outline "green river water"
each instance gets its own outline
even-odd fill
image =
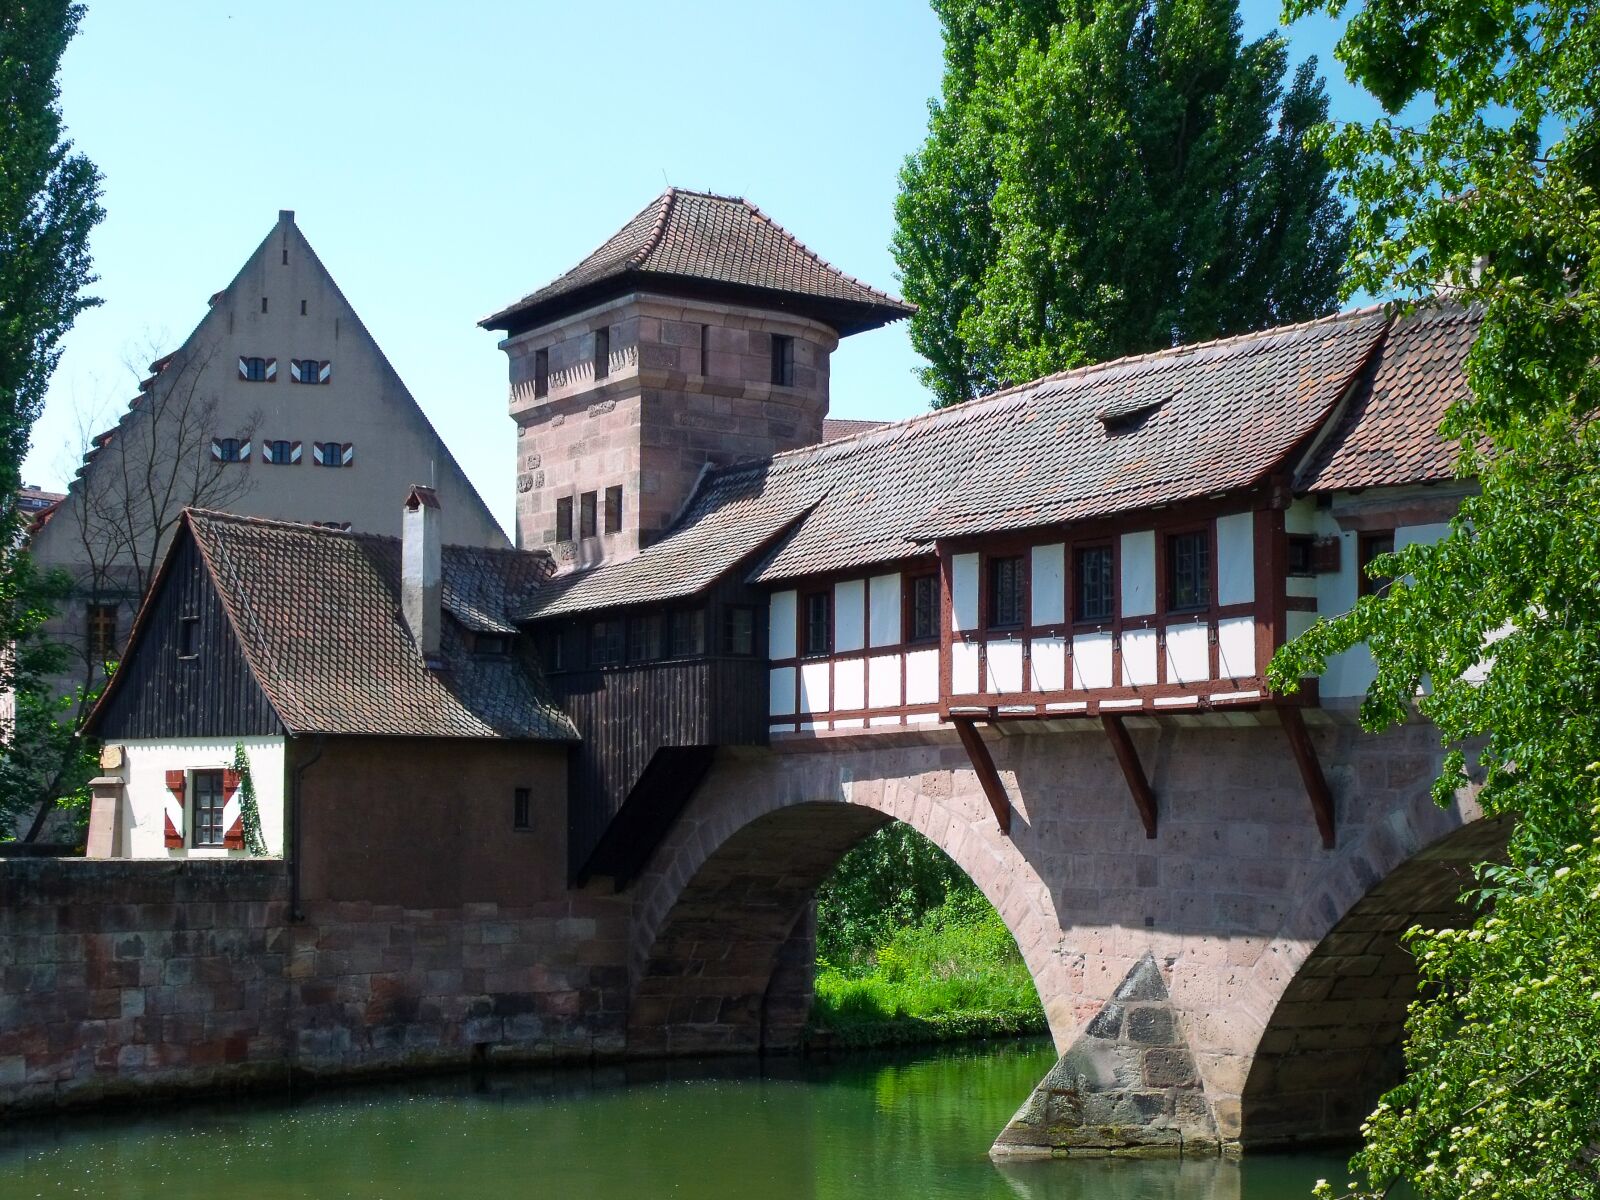
[[[1258,1157],[1242,1162],[1050,1162],[995,1166],[985,1154],[994,1135],[1054,1060],[1048,1043],[1034,1042],[842,1060],[715,1064],[451,1077],[323,1091],[299,1099],[211,1104],[22,1123],[0,1131],[0,1198],[67,1197],[251,1200],[548,1197],[564,1200],[648,1200],[655,1196],[718,1200],[1007,1198],[1019,1200],[1300,1200],[1319,1176],[1344,1179],[1339,1156]]]

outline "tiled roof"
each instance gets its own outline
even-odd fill
[[[1296,490],[1315,492],[1440,481],[1452,478],[1457,447],[1438,436],[1437,429],[1449,405],[1468,394],[1464,363],[1479,328],[1478,315],[1456,307],[1421,311],[1396,323],[1368,369],[1368,379],[1321,443],[1316,445],[1295,479]]]
[[[299,524],[191,510],[184,517],[205,560],[256,679],[290,732],[431,737],[489,737],[568,740],[577,736],[569,721],[546,694],[527,646],[516,644],[507,658],[473,657],[455,621],[443,621],[442,669],[427,669],[400,617],[400,540]],[[445,609],[467,628],[484,632],[510,631],[506,613],[527,603],[552,569],[547,555],[446,545],[442,552]]]
[[[843,273],[822,260],[753,205],[742,199],[669,188],[582,262],[551,283],[479,322],[484,328],[528,327],[563,300],[591,298],[597,288],[650,281],[692,281],[808,298],[839,314],[852,332],[881,325],[911,314],[912,307]]]
[[[825,418],[823,422],[822,441],[830,441],[884,427],[888,422],[852,419]]]
[[[1387,325],[1382,311],[1367,309],[1305,324],[1078,369],[1006,393],[708,475],[672,532],[631,559],[559,579],[523,611],[535,618],[689,596],[744,560],[752,559],[751,579],[766,583],[890,562],[928,553],[927,539],[1083,520],[1250,486],[1275,469],[1323,420],[1364,365]]]

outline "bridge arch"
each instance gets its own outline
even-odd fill
[[[900,757],[899,771],[875,771],[872,778],[858,780],[831,755],[809,754],[724,761],[691,803],[639,882],[632,960],[633,995],[628,1024],[628,1051],[635,1054],[746,1052],[792,1046],[805,1019],[812,992],[808,955],[811,939],[804,925],[816,888],[852,846],[890,821],[902,821],[941,848],[994,905],[1017,943],[1042,998],[1068,994],[1052,977],[1062,969],[1054,950],[1062,939],[1048,888],[1016,842],[1000,833],[980,788],[960,786],[967,763],[958,746],[921,747]],[[1053,1031],[1067,1032],[1072,1020],[1071,1007],[1045,1004]]]

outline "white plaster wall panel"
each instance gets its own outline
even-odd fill
[[[1036,626],[1064,622],[1065,585],[1064,544],[1053,544],[1033,547],[1031,554],[1031,573],[1030,578],[1032,623]]]
[[[897,707],[901,702],[901,677],[902,667],[901,656],[896,654],[874,656],[868,660],[868,707],[874,708]]]
[[[906,659],[906,692],[905,701],[907,705],[937,703],[939,691],[939,652],[936,648],[907,652]]]
[[[1331,514],[1319,512],[1318,535],[1340,538],[1340,567],[1338,571],[1316,576],[1318,612],[1330,616],[1346,612],[1354,606],[1358,593],[1359,533],[1339,529]],[[1326,671],[1319,679],[1319,695],[1325,698],[1346,698],[1363,696],[1375,676],[1375,665],[1367,647],[1363,644],[1329,658]]]
[[[795,667],[785,667],[769,670],[769,716],[792,715],[795,711]]]
[[[837,660],[834,665],[832,709],[836,711],[856,711],[866,707],[865,683],[866,667],[865,660],[861,658]]]
[[[1311,628],[1317,619],[1316,614],[1302,611],[1291,610],[1286,613],[1288,638],[1293,638],[1299,636]]]
[[[1017,693],[1023,690],[1023,646],[1020,640],[990,641],[987,648],[987,690],[999,694]]]
[[[869,630],[870,646],[877,647],[898,644],[901,640],[901,577],[897,573],[871,578],[869,590]]]
[[[137,739],[119,743],[125,747],[124,792],[122,807],[124,856],[134,858],[164,858],[176,856],[223,857],[247,853],[219,848],[191,848],[181,852],[165,847],[166,772],[232,768],[236,742],[245,745],[265,842],[271,855],[283,855],[285,779],[284,739],[279,736],[174,740]],[[186,797],[185,820],[192,823],[194,811]],[[185,841],[189,841],[191,830],[185,830]]]
[[[1062,691],[1066,689],[1065,671],[1066,667],[1066,639],[1058,638],[1034,638],[1030,645],[1030,659],[1033,689],[1039,691]]]
[[[973,694],[979,691],[979,657],[977,644],[955,643],[952,647],[952,692],[958,694]]]
[[[1254,676],[1256,672],[1256,632],[1254,619],[1249,616],[1224,619],[1218,623],[1219,674],[1221,678],[1244,678]]]
[[[1449,532],[1449,523],[1434,523],[1418,526],[1400,526],[1395,531],[1394,538],[1396,551],[1415,544],[1431,545],[1443,539]]]
[[[834,637],[833,648],[836,653],[843,653],[862,649],[865,644],[865,580],[853,580],[836,584],[834,591]]]
[[[1121,638],[1123,685],[1139,687],[1150,686],[1156,682],[1157,666],[1157,635],[1154,629],[1125,630]]]
[[[938,713],[921,713],[917,714],[908,714],[905,719],[906,725],[917,724],[940,724],[940,719]]]
[[[772,593],[769,604],[769,658],[776,660],[792,658],[796,656],[797,610],[797,593],[791,590]]]
[[[1293,502],[1285,512],[1284,520],[1286,533],[1298,535],[1314,533],[1317,519],[1317,510],[1315,501],[1302,498]]]
[[[953,629],[957,631],[971,631],[977,628],[979,556],[974,553],[954,555],[951,560],[952,580],[952,617]]]
[[[1155,536],[1153,530],[1122,535],[1120,553],[1121,612],[1124,617],[1150,615],[1155,612]]]
[[[1285,594],[1292,597],[1309,598],[1315,598],[1318,594],[1318,582],[1316,576],[1296,575],[1286,575],[1285,580]]]
[[[1109,633],[1095,633],[1077,636],[1073,640],[1073,689],[1080,690],[1111,687],[1112,683],[1113,651],[1113,635]]]
[[[818,712],[827,711],[829,704],[829,664],[825,662],[809,662],[802,664],[800,671],[800,711],[805,712]]]
[[[1187,683],[1210,678],[1209,654],[1210,636],[1209,626],[1204,621],[1186,624],[1168,626],[1165,639],[1167,678],[1170,683]]]
[[[835,720],[832,724],[832,728],[836,730],[851,728],[861,728],[865,727],[865,720],[861,718]]]
[[[1222,605],[1250,603],[1254,600],[1254,513],[1242,513],[1221,517],[1216,521],[1218,564],[1218,602]]]
[[[898,726],[902,724],[902,718],[898,715],[886,716],[873,717],[868,720],[868,726],[873,727]]]

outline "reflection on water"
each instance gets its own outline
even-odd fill
[[[550,1197],[613,1200],[676,1196],[729,1200],[971,1198],[1038,1200],[1286,1200],[1306,1196],[1318,1176],[1343,1177],[1339,1157],[1296,1156],[1233,1162],[1098,1161],[991,1164],[985,1153],[993,1136],[1054,1060],[1047,1042],[822,1063],[787,1060],[459,1077],[322,1092],[301,1101],[191,1106],[142,1117],[130,1114],[29,1123],[0,1133],[0,1196],[64,1196],[324,1200],[339,1197]]]

